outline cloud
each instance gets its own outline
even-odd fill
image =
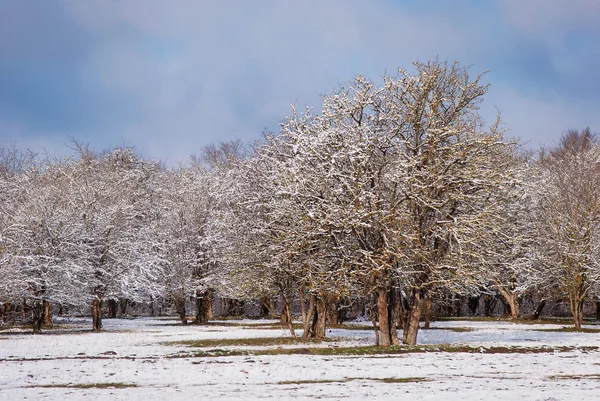
[[[319,96],[358,73],[374,78],[399,67],[408,68],[414,60],[448,59],[474,65],[473,72],[492,70],[488,78],[502,89],[490,101],[506,111],[507,125],[515,125],[525,138],[534,138],[523,122],[528,118],[525,109],[538,110],[530,118],[544,118],[544,113],[560,117],[555,126],[581,118],[593,119],[592,114],[574,112],[579,96],[595,104],[600,77],[594,67],[600,59],[600,50],[572,29],[578,23],[591,33],[595,28],[588,18],[579,15],[591,11],[583,0],[571,9],[561,0],[539,12],[534,24],[528,24],[521,14],[537,9],[539,1],[519,2],[512,0],[481,4],[465,0],[453,2],[434,1],[426,6],[417,1],[308,0],[300,2],[266,0],[259,2],[237,1],[219,2],[180,0],[173,4],[158,0],[98,1],[63,0],[52,3],[37,1],[38,8],[31,10],[14,0],[0,4],[0,13],[10,24],[0,27],[0,56],[12,62],[0,68],[0,86],[11,89],[0,92],[0,120],[22,126],[30,139],[38,132],[44,140],[61,142],[67,133],[103,148],[124,143],[134,145],[146,156],[164,160],[172,166],[207,143],[235,138],[250,140],[258,138],[263,129],[277,130],[278,124],[289,112],[289,104],[318,105]],[[547,32],[557,27],[553,20],[562,13],[568,13],[555,38]],[[30,50],[16,51],[22,43]]]

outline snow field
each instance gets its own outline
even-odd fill
[[[105,319],[105,332],[95,333],[81,330],[90,326],[86,319],[68,321],[73,331],[49,331],[41,335],[0,332],[0,400],[99,400],[280,399],[401,399],[407,396],[416,400],[461,399],[468,400],[555,400],[598,399],[600,395],[600,351],[588,348],[559,352],[558,347],[600,347],[600,334],[538,331],[563,327],[559,325],[530,325],[501,322],[471,322],[465,321],[433,322],[434,330],[421,330],[419,339],[421,344],[467,344],[477,347],[507,346],[532,347],[529,353],[462,353],[440,352],[363,356],[319,355],[263,355],[211,357],[193,357],[192,352],[200,349],[165,343],[178,341],[235,338],[290,337],[286,329],[264,329],[259,326],[273,321],[227,321],[227,325],[179,326],[174,319]],[[337,340],[331,343],[300,345],[291,347],[373,345],[373,333],[369,330],[331,329],[327,335]],[[557,347],[555,352],[535,353],[535,347]],[[249,346],[228,346],[219,349],[257,349]],[[113,383],[124,388],[93,388]],[[183,352],[178,358],[169,357]]]

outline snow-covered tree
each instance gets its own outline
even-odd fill
[[[596,137],[588,128],[582,131],[570,130],[561,140],[558,146],[542,154],[538,163],[540,174],[538,206],[536,212],[538,242],[537,253],[542,273],[559,288],[561,294],[569,303],[575,327],[580,329],[583,318],[583,306],[590,293],[596,290],[600,279],[600,240],[600,146]]]

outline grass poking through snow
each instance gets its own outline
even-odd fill
[[[65,384],[57,384],[41,385],[27,386],[30,388],[66,388],[89,389],[114,389],[131,388],[138,387],[137,385],[132,383],[113,382],[111,383],[87,383],[75,384],[71,383]]]

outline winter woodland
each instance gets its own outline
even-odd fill
[[[244,301],[260,301],[269,315],[278,315],[295,338],[297,329],[292,324],[292,313],[302,317],[301,339],[324,338],[327,325],[339,323],[344,310],[354,309],[371,321],[377,345],[416,344],[420,319],[428,320],[433,308],[461,297],[499,297],[512,317],[519,317],[524,298],[537,304],[536,318],[548,300],[558,300],[569,306],[575,327],[582,327],[584,304],[596,298],[600,276],[600,142],[589,129],[569,131],[555,147],[526,153],[517,139],[506,137],[500,116],[488,125],[477,111],[488,89],[483,77],[456,63],[416,63],[412,72],[400,70],[394,75],[384,75],[377,83],[361,76],[323,96],[321,105],[312,109],[295,110],[281,122],[280,130],[249,146],[237,140],[206,147],[186,165],[174,169],[138,156],[132,149],[120,148],[99,152],[81,143],[73,142],[74,155],[64,158],[46,157],[4,144],[0,149],[0,300],[3,322],[17,311],[37,333],[52,322],[52,314],[71,308],[84,308],[93,316],[93,330],[101,330],[103,309],[113,311],[129,302],[171,305],[185,325],[190,315],[199,325],[211,318],[215,299],[231,312]],[[194,300],[195,310],[189,310],[189,300]]]

